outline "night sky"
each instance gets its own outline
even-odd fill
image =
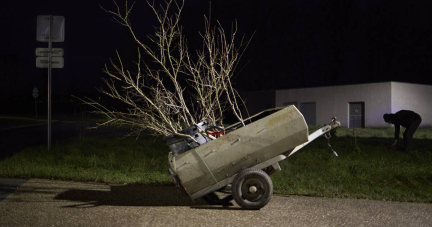
[[[241,62],[236,74],[235,85],[239,91],[252,91],[393,81],[426,84],[432,84],[431,74],[432,66],[432,1],[407,0],[403,1],[373,0],[340,0],[336,1],[302,0],[267,1],[259,0],[212,0],[212,19],[220,21],[228,31],[234,18],[238,21],[239,34],[244,34],[249,37],[256,32]],[[94,88],[102,86],[102,69],[109,59],[115,57],[115,50],[119,51],[124,61],[135,60],[136,46],[127,30],[113,21],[112,16],[102,10],[99,5],[109,9],[115,9],[111,0],[83,0],[29,1],[3,0],[0,3],[1,38],[0,59],[0,86],[2,99],[16,98],[23,99],[32,99],[31,92],[35,86],[39,88],[42,98],[47,88],[47,69],[37,69],[35,65],[35,49],[39,47],[48,47],[48,43],[36,42],[36,20],[38,15],[61,15],[65,17],[65,42],[52,44],[54,48],[64,48],[65,65],[63,69],[53,69],[53,93],[57,99],[68,99],[71,95],[82,96],[98,96]],[[203,15],[208,13],[209,2],[204,0],[187,0],[182,20],[191,47],[201,47],[198,32],[204,29]],[[144,40],[146,35],[154,31],[152,25],[157,25],[154,16],[143,0],[138,0],[133,11],[132,23],[139,35]],[[122,6],[123,0],[116,1]]]

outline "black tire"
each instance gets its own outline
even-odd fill
[[[243,208],[248,209],[259,209],[265,206],[270,200],[273,194],[273,186],[272,182],[270,178],[264,171],[256,169],[245,169],[240,172],[235,178],[232,184],[232,192],[235,202]]]

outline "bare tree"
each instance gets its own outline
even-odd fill
[[[184,0],[180,3],[175,0],[165,0],[163,5],[156,6],[154,2],[147,1],[148,6],[152,9],[159,23],[153,35],[147,36],[149,44],[139,40],[130,22],[130,15],[133,5],[129,6],[127,0],[123,10],[114,0],[116,11],[103,9],[114,16],[115,21],[127,28],[138,45],[136,68],[134,73],[124,68],[121,58],[117,52],[118,61],[111,60],[111,67],[105,66],[104,71],[110,78],[105,80],[107,87],[98,89],[102,93],[120,101],[128,106],[128,112],[122,112],[109,109],[90,99],[82,100],[95,108],[94,113],[105,115],[109,119],[102,125],[117,123],[131,126],[137,134],[147,129],[156,134],[168,135],[173,134],[189,137],[191,136],[179,133],[186,126],[193,125],[205,120],[211,125],[223,125],[224,113],[231,111],[244,125],[239,106],[241,100],[231,81],[235,69],[242,55],[250,40],[246,40],[242,37],[237,47],[235,41],[237,29],[237,24],[233,23],[231,32],[228,37],[218,21],[216,26],[212,26],[210,17],[204,17],[205,31],[199,34],[203,41],[203,49],[190,52],[188,48],[188,44],[180,24],[180,16],[184,6]]]

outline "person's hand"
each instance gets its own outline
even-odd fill
[[[395,141],[391,146],[392,149],[397,143],[397,140],[395,140]]]

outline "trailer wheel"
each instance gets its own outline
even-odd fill
[[[264,171],[256,169],[245,169],[238,174],[233,181],[232,186],[232,192],[234,199],[242,208],[249,209],[259,209],[265,206],[270,200],[273,193],[273,187],[272,182],[270,178]]]

